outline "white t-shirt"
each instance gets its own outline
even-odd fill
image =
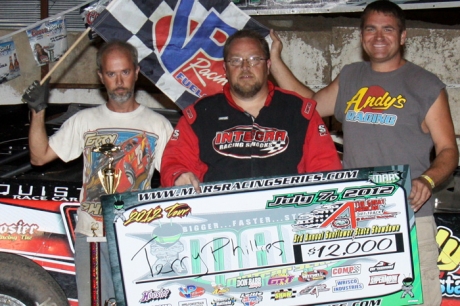
[[[92,152],[94,148],[110,143],[120,148],[112,153],[113,158],[112,165],[113,170],[117,175],[116,193],[149,189],[155,167],[159,172],[163,152],[172,132],[172,127],[169,121],[163,116],[142,105],[132,112],[124,113],[113,112],[104,104],[96,107],[82,110],[68,119],[56,133],[50,137],[49,142],[50,146],[63,161],[67,162],[77,158],[83,153],[84,166],[83,173],[83,184],[80,198],[81,206],[78,212],[77,232],[90,236],[103,236],[102,212],[100,196],[107,193],[101,181],[101,172],[109,166],[109,157],[101,153]]]

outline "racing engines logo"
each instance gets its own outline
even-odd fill
[[[289,144],[289,139],[287,131],[274,128],[267,128],[254,124],[254,126],[237,126],[221,132],[217,132],[213,142],[213,146],[215,151],[220,154],[241,159],[258,158],[264,158],[276,155],[286,150]],[[248,150],[248,148],[259,148],[258,152],[254,150]]]

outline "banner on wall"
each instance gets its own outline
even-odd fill
[[[440,249],[440,253],[438,259],[438,267],[440,271],[440,278],[441,290],[443,297],[442,306],[460,306],[460,220],[460,214],[456,213],[435,213],[435,218],[438,229],[436,240]]]
[[[94,22],[91,28],[106,41],[113,39],[118,39],[129,42],[137,48],[141,72],[182,109],[195,102],[198,98],[220,92],[227,81],[223,67],[223,47],[227,37],[240,29],[252,29],[258,31],[265,37],[269,35],[269,29],[264,27],[238,8],[228,0],[198,0],[194,1],[186,0],[160,1],[126,0],[113,0]]]
[[[106,9],[107,5],[109,4],[111,0],[96,0],[80,8],[80,15],[82,18],[86,28],[90,27],[104,9]],[[92,40],[99,36],[92,30],[88,34],[89,39]]]
[[[322,13],[355,12],[362,11],[368,4],[376,0],[231,0],[241,9],[251,15],[268,15],[291,14]],[[410,9],[430,9],[452,7],[460,7],[460,0],[438,0],[434,1],[424,0],[390,0],[399,5],[403,10]]]
[[[18,58],[14,41],[9,40],[7,41],[0,41],[0,84],[4,83],[17,77],[20,76],[20,66]]]
[[[66,52],[68,47],[67,40],[67,33],[64,16],[60,16],[54,20],[49,20],[40,24],[34,28],[26,31],[29,41],[36,63],[40,66],[45,65],[51,62],[56,62]]]
[[[410,177],[407,165],[390,167],[366,168],[280,177],[249,179],[201,184],[201,194],[196,195],[192,187],[188,186],[103,196],[102,201],[104,218],[118,305],[136,305],[155,302],[170,305],[311,305],[352,304],[363,302],[384,306],[423,304],[413,210],[407,205],[406,198],[410,191]]]

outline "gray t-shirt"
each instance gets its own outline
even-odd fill
[[[335,110],[335,117],[343,124],[344,138],[344,168],[357,168],[364,167],[409,164],[412,178],[419,177],[430,165],[430,153],[433,147],[432,135],[422,132],[421,125],[427,113],[445,86],[437,76],[410,62],[391,72],[376,72],[372,70],[369,62],[361,62],[348,65],[343,68],[339,77],[339,90]],[[417,213],[417,217],[432,215],[434,207],[434,201],[432,197]]]

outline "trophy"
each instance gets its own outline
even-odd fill
[[[97,153],[101,153],[109,158],[108,166],[105,168],[99,170],[98,173],[99,178],[104,189],[107,194],[113,194],[116,190],[120,181],[121,175],[120,170],[116,171],[113,167],[113,159],[114,161],[113,153],[120,151],[121,148],[111,143],[107,143],[93,149],[92,151]]]
[[[92,149],[92,152],[103,154],[108,157],[108,166],[99,170],[98,175],[102,186],[107,194],[114,194],[119,184],[121,176],[121,171],[114,169],[113,162],[114,159],[113,154],[120,151],[121,148],[111,143],[107,143]],[[106,237],[87,237],[90,244],[91,279],[91,306],[101,306],[100,274],[100,249],[99,242],[106,241]],[[104,306],[109,305],[116,305],[116,301],[113,299],[105,301]],[[92,226],[93,233],[97,228]]]

